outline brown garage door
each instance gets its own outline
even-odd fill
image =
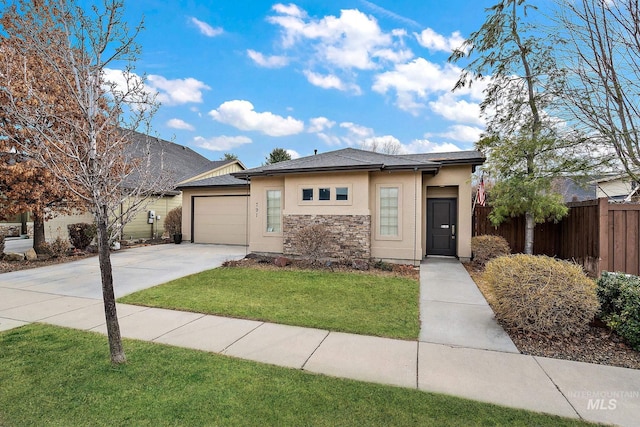
[[[211,197],[194,197],[193,216],[193,222],[194,228],[193,235],[195,243],[229,244],[240,245],[247,245],[247,196],[213,196]]]

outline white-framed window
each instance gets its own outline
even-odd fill
[[[298,206],[350,206],[354,203],[352,202],[353,186],[350,184],[341,183],[335,184],[311,184],[305,183],[297,186],[298,195],[297,202]]]
[[[305,201],[313,201],[313,188],[303,188],[302,191],[302,200]]]
[[[348,198],[349,191],[348,187],[336,187],[336,201],[349,201],[349,196]]]
[[[387,187],[383,186],[379,188],[379,235],[385,237],[392,237],[399,236],[399,187]]]
[[[331,188],[327,187],[322,187],[320,188],[319,189],[319,198],[317,198],[321,201],[330,201],[331,199]]]
[[[282,190],[267,190],[266,195],[266,201],[267,209],[266,216],[266,232],[271,233],[281,233],[281,220]]]

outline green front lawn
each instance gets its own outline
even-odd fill
[[[360,334],[406,339],[417,339],[419,332],[419,283],[412,279],[355,273],[294,270],[269,270],[235,267],[223,267],[189,276],[120,298],[119,302],[235,317]]]
[[[196,351],[125,339],[128,364],[114,367],[109,363],[106,337],[97,334],[34,324],[0,333],[0,426],[163,426],[167,425],[276,426],[470,426],[475,425],[568,426],[588,425],[582,422],[414,390],[333,378]]]

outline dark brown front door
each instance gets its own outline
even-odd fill
[[[456,221],[457,217],[457,200],[452,198],[445,198],[441,199],[427,199],[427,255],[456,256],[456,231],[457,225]]]

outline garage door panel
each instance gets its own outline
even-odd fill
[[[200,243],[229,244],[247,245],[247,196],[227,196],[225,197],[199,197],[194,199],[194,243]]]

